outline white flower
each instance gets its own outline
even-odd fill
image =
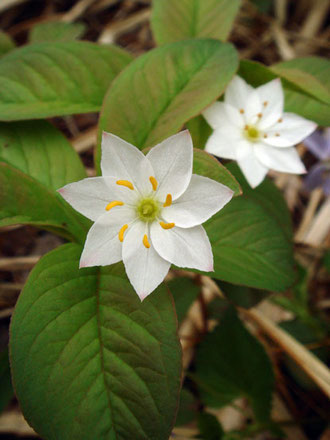
[[[224,102],[216,102],[204,111],[203,115],[214,131],[208,140],[206,146],[206,151],[223,158],[236,160],[251,187],[256,187],[263,181],[269,169],[289,173],[303,174],[306,170],[294,146],[312,133],[318,127],[314,122],[307,120],[295,114],[284,112],[284,99],[283,90],[280,79],[276,79],[255,89],[249,85],[241,78],[236,76],[227,87],[224,98]]]
[[[208,271],[213,271],[213,258],[211,246],[206,233],[201,224],[217,212],[232,198],[233,192],[227,187],[208,178],[192,174],[193,145],[189,132],[185,131],[173,136],[151,149],[146,156],[134,146],[109,133],[103,133],[101,166],[102,177],[87,178],[75,183],[69,184],[59,190],[64,199],[78,211],[95,222],[88,234],[80,261],[80,267],[111,265],[123,260],[128,278],[142,300],[154,290],[164,279],[172,263],[178,266]]]

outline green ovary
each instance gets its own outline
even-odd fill
[[[151,198],[148,198],[140,200],[137,206],[137,213],[140,219],[145,222],[149,222],[154,221],[158,214],[159,214],[160,208],[159,204],[153,199]]]
[[[251,141],[256,141],[258,140],[260,136],[260,132],[255,127],[251,126],[248,126],[244,131],[244,133],[247,139]]]

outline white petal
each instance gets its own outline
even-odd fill
[[[305,166],[301,160],[298,153],[294,147],[282,148],[278,148],[267,145],[258,145],[255,149],[256,156],[264,166],[277,171],[297,174],[301,174],[306,172]]]
[[[193,268],[204,271],[213,271],[213,256],[211,246],[205,230],[202,226],[197,226],[185,229],[177,227],[171,229],[165,230],[155,221],[151,226],[151,240],[156,250],[163,258],[180,267]]]
[[[67,202],[76,210],[90,219],[94,221],[105,213],[105,208],[111,201],[118,200],[123,202],[126,204],[134,204],[138,197],[138,193],[127,188],[116,184],[116,179],[111,177],[95,177],[93,178],[87,178],[77,182],[71,183],[58,190],[58,191]]]
[[[258,115],[262,112],[262,103],[260,99],[260,97],[257,91],[258,90],[253,90],[248,96],[244,110],[245,112],[245,119],[247,124],[250,125],[255,125],[258,123],[259,119]]]
[[[170,223],[174,222],[178,226],[184,228],[190,228],[203,223],[221,209],[230,201],[233,195],[233,191],[228,187],[208,178],[193,174],[190,184],[185,193],[181,196],[170,206],[163,209],[161,214],[164,219]]]
[[[205,148],[206,151],[219,157],[227,159],[236,159],[236,151],[238,142],[242,139],[242,135],[240,130],[233,126],[228,126],[226,127],[222,127],[215,130],[208,139]]]
[[[185,191],[189,184],[191,178],[192,172],[193,146],[191,137],[189,131],[185,130],[165,140],[151,149],[147,156],[154,170],[154,175],[158,183],[157,194],[161,201],[166,199],[167,194],[171,194],[173,199],[177,198]]]
[[[224,99],[225,103],[229,104],[239,109],[244,109],[248,96],[254,89],[249,85],[239,76],[235,76],[229,84],[226,90]]]
[[[238,159],[238,164],[250,186],[254,188],[260,184],[264,179],[269,169],[262,164],[260,162],[253,153],[252,153],[239,160]]]
[[[236,150],[236,160],[238,161],[243,160],[251,155],[253,155],[254,143],[249,141],[246,139],[239,139],[241,140],[237,143]]]
[[[153,169],[149,161],[143,153],[134,146],[114,135],[109,133],[103,132],[102,141],[102,152],[101,167],[103,176],[112,176],[120,180],[129,180],[142,194],[146,194],[152,191],[152,187],[148,177],[155,175]]]
[[[203,115],[210,126],[214,129],[220,128],[224,126],[235,125],[240,127],[244,127],[245,121],[242,115],[237,108],[225,103],[218,101],[214,103],[203,112]]]
[[[283,121],[276,124],[268,131],[266,129],[267,137],[263,139],[263,142],[270,145],[280,147],[286,147],[293,146],[299,143],[312,133],[317,127],[317,124],[302,117],[292,113],[284,113],[282,117]]]
[[[116,207],[100,217],[89,230],[80,261],[80,267],[101,266],[110,265],[122,260],[122,244],[119,239],[118,234],[123,225],[127,224],[129,225],[135,219],[135,213],[132,209],[124,207]],[[128,231],[125,232],[125,236],[128,232]]]
[[[259,121],[258,127],[262,130],[266,129],[274,124],[282,117],[284,104],[284,97],[282,85],[279,78],[271,81],[257,88],[256,90],[259,95],[260,100],[262,104],[262,108],[261,110],[262,116]]]
[[[170,263],[161,257],[155,250],[149,236],[150,248],[146,248],[143,243],[143,238],[144,234],[148,234],[148,228],[146,224],[139,221],[136,221],[126,233],[123,244],[123,260],[128,278],[141,300],[142,300],[152,292],[163,280],[169,271]]]

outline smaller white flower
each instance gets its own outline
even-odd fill
[[[282,172],[299,174],[307,172],[294,146],[311,134],[318,125],[293,113],[284,113],[284,97],[282,85],[280,79],[276,79],[254,89],[237,75],[227,87],[224,98],[224,102],[216,102],[204,111],[203,115],[214,131],[208,140],[206,146],[206,151],[223,158],[236,160],[251,187],[256,187],[263,181],[269,169]]]
[[[208,271],[213,271],[213,254],[207,234],[201,224],[222,208],[233,197],[233,191],[227,187],[208,178],[192,174],[193,147],[189,132],[185,131],[171,137],[151,149],[146,156],[134,146],[112,134],[104,133],[102,140],[102,158],[101,163],[102,177],[88,178],[65,186],[58,191],[76,210],[95,222],[88,234],[80,261],[80,267],[111,265],[123,260],[128,278],[142,301],[148,295],[163,281],[172,263],[178,266]]]

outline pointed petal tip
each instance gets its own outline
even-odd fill
[[[142,303],[151,292],[147,293],[149,292],[136,292],[141,302]]]
[[[62,195],[64,194],[65,190],[65,188],[63,187],[56,190],[56,191]]]

